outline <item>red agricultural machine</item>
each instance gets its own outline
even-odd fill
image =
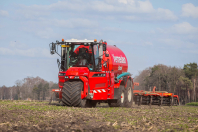
[[[124,53],[118,48],[114,45],[107,45],[107,42],[102,42],[104,41],[97,42],[97,40],[66,40],[62,39],[62,42],[56,41],[56,43],[51,42],[50,47],[50,53],[53,54],[57,53],[61,57],[61,61],[57,60],[59,71],[58,77],[59,79],[59,89],[53,89],[52,91],[57,99],[67,106],[84,107],[95,107],[97,103],[108,103],[110,107],[131,107],[133,103],[140,105],[144,104],[153,105],[168,105],[170,106],[179,104],[179,100],[177,95],[163,91],[155,91],[156,87],[154,87],[152,91],[134,90],[134,85],[139,86],[139,83],[134,83],[130,73],[127,72],[128,68],[128,64],[127,59]],[[58,51],[58,47],[61,47],[60,54]]]
[[[174,95],[173,93],[169,93],[166,91],[155,91],[156,87],[155,88],[154,86],[153,91],[136,90],[133,91],[134,97],[134,101],[136,105],[137,103],[140,107],[141,104],[148,105],[160,105],[158,106],[165,105],[170,105],[168,106],[177,105],[175,106],[179,105],[179,100],[178,95]]]
[[[134,83],[130,73],[128,73],[128,64],[127,59],[124,53],[120,49],[115,46],[109,45],[103,40],[97,42],[97,40],[74,40],[76,39],[68,40],[64,40],[63,38],[61,42],[57,41],[54,44],[53,41],[50,45],[50,53],[53,54],[57,53],[61,57],[61,61],[57,60],[59,67],[59,71],[58,75],[59,81],[59,89],[54,89],[53,92],[56,93],[56,97],[66,106],[83,107],[95,107],[97,103],[108,103],[110,107],[131,107],[133,103],[133,95]],[[61,53],[58,52],[58,47],[61,47]]]

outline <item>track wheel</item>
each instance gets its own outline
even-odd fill
[[[125,96],[124,94],[125,98],[125,101],[124,106],[127,107],[132,107],[133,103],[133,90],[131,84],[132,86],[131,80],[128,80],[126,89],[125,92]]]
[[[81,99],[81,92],[83,88],[83,82],[79,81],[74,81],[73,80],[65,82],[62,90],[62,99],[63,105],[69,106],[80,107],[91,107],[90,101],[85,99]]]
[[[125,98],[123,97],[125,96],[124,93],[124,87],[122,84],[119,89],[119,92],[118,93],[120,98],[118,98],[116,103],[110,103],[112,102],[107,103],[109,104],[109,107],[123,107],[124,105]]]

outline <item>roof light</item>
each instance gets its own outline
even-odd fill
[[[97,39],[94,39],[94,42],[97,42]]]
[[[64,42],[64,39],[62,39],[62,42]]]

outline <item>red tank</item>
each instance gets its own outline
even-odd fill
[[[108,71],[108,70],[114,72],[115,77],[116,77],[120,74],[124,72],[127,72],[128,70],[128,63],[127,59],[125,55],[120,49],[115,46],[109,45],[107,45],[107,49],[106,54],[109,54],[109,57],[105,57],[105,55],[103,55],[103,60],[106,61],[107,61],[107,65],[109,65],[109,69],[104,68],[104,65],[102,69],[104,72],[105,70]]]

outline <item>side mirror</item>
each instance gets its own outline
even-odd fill
[[[56,50],[56,43],[53,43],[53,42],[49,44],[50,50],[50,54],[53,54],[51,55],[55,54]]]
[[[52,50],[55,50],[55,43],[52,43]]]
[[[51,50],[51,54],[54,54],[56,52],[52,51]]]
[[[103,44],[103,51],[106,51],[106,44]]]

